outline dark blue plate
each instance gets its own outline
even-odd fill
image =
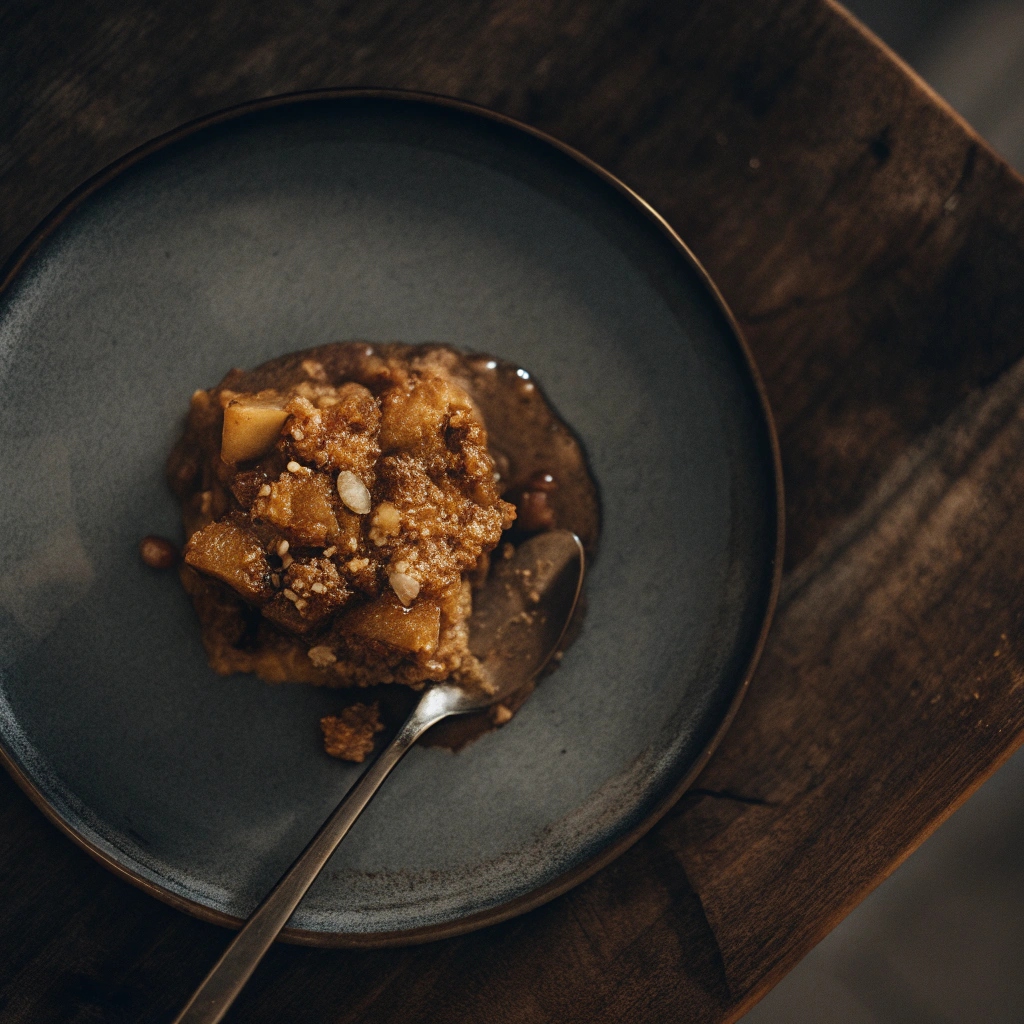
[[[696,261],[656,214],[609,175],[553,141],[497,116],[445,100],[397,94],[331,93],[261,102],[187,127],[134,153],[77,193],[26,243],[0,296],[1,529],[8,561],[0,586],[0,754],[15,778],[55,823],[106,865],[164,900],[207,919],[229,923],[250,913],[361,770],[323,755],[316,720],[337,705],[329,691],[215,676],[206,665],[191,608],[173,573],[156,574],[138,561],[137,541],[150,531],[180,537],[178,510],[163,481],[163,465],[193,390],[281,353],[343,339],[438,341],[495,354],[528,368],[584,443],[602,496],[601,553],[587,580],[588,609],[582,635],[510,725],[458,752],[414,748],[359,821],[293,918],[292,940],[368,946],[440,937],[509,917],[566,890],[626,848],[671,805],[706,760],[737,706],[762,645],[777,586],[781,547],[781,482],[772,426],[750,358],[721,299]]]

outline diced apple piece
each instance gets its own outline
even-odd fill
[[[414,387],[395,386],[382,395],[382,418],[379,439],[383,451],[406,450],[418,450],[424,446],[433,447],[443,442],[445,421],[458,401],[458,397],[448,383],[440,378],[427,376],[417,381]]]
[[[283,407],[279,395],[261,395],[239,395],[228,404],[224,411],[221,457],[226,462],[232,464],[257,458],[266,453],[276,441],[289,414]]]
[[[439,639],[440,621],[440,606],[433,601],[421,600],[409,608],[404,608],[394,594],[386,595],[347,614],[341,625],[342,630],[408,652],[430,656],[436,651]]]
[[[389,502],[382,502],[377,508],[372,519],[369,534],[370,539],[378,546],[385,544],[389,538],[398,536],[401,530],[401,516],[396,506]]]
[[[323,547],[338,537],[340,528],[331,503],[331,484],[329,478],[322,476],[301,476],[287,473],[270,485],[271,494],[257,497],[252,507],[252,514],[290,533],[295,544]]]
[[[247,601],[258,603],[265,601],[272,593],[269,577],[269,566],[259,539],[249,531],[229,521],[211,523],[195,533],[186,546],[183,557],[187,563],[200,571],[223,581]]]

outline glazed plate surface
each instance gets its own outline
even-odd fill
[[[370,805],[292,919],[293,940],[341,944],[405,942],[466,930],[526,909],[573,885],[636,838],[680,794],[734,710],[761,645],[777,582],[780,486],[770,423],[744,349],[703,273],[654,215],[602,173],[528,130],[460,106],[396,95],[336,94],[269,102],[188,128],[134,155],[77,196],[36,236],[0,298],[0,522],[9,561],[0,583],[0,754],[19,782],[58,825],[113,869],[181,908],[220,922],[247,916],[362,770],[323,755],[316,721],[338,704],[329,690],[215,676],[206,665],[192,611],[174,573],[158,574],[139,563],[137,541],[148,532],[182,539],[178,513],[162,471],[193,391],[284,352],[340,340],[442,342],[503,357],[527,368],[583,442],[602,496],[601,551],[586,580],[587,612],[582,635],[509,726],[454,754],[439,748],[413,749]]]

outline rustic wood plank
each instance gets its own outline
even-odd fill
[[[720,944],[731,990],[741,992],[761,986],[765,974],[790,965],[792,945],[810,946],[973,788],[1011,751],[1024,728],[1024,618],[1020,564],[1024,522],[1024,360],[983,393],[972,396],[949,421],[896,462],[866,506],[787,579],[777,627],[762,669],[772,685],[754,693],[734,732],[699,784],[719,792],[749,785],[756,758],[756,789],[743,789],[761,801],[728,819],[719,809],[697,806],[667,826]],[[802,909],[794,902],[781,920],[778,889],[811,898]]]
[[[101,0],[89,6],[48,3],[0,8],[0,257],[69,190],[122,153],[185,120],[259,95],[330,85],[394,86],[447,93],[515,115],[571,142],[624,178],[666,214],[712,271],[749,334],[778,419],[788,488],[789,573],[772,643],[742,713],[696,787],[648,837],[596,877],[546,908],[481,933],[411,950],[355,952],[275,948],[229,1019],[241,1021],[572,1022],[732,1019],[787,969],[1006,756],[1022,735],[1022,529],[1021,408],[1024,346],[1024,187],[976,138],[838,9],[823,0],[665,2],[478,1],[444,9],[414,0],[342,5],[117,3]],[[111,877],[56,833],[5,777],[0,784],[0,1021],[161,1021],[169,1018],[221,947],[226,933],[176,913]]]

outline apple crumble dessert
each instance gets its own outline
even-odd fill
[[[487,357],[467,356],[445,347],[340,343],[283,356],[250,371],[232,370],[216,387],[193,394],[185,430],[168,461],[168,479],[182,506],[186,537],[179,572],[199,617],[208,660],[217,673],[251,672],[268,681],[364,687],[398,683],[418,690],[430,682],[450,679],[467,686],[485,685],[468,645],[473,583],[486,577],[490,554],[503,537],[515,541],[516,506],[520,508],[519,534],[566,525],[592,545],[597,529],[596,496],[575,437],[553,415],[526,373]],[[380,727],[376,705],[359,704],[322,723],[328,753],[362,761]],[[563,489],[550,470],[561,468],[587,493],[568,487],[569,506],[558,515]],[[492,418],[505,438],[501,449],[487,429]]]

